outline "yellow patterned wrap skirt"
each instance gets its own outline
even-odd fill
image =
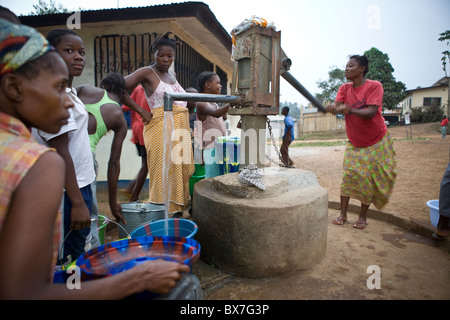
[[[144,126],[144,140],[147,153],[147,158],[149,174],[149,202],[157,204],[166,204],[165,192],[163,184],[165,180],[163,176],[165,165],[169,164],[168,173],[169,193],[170,195],[168,213],[184,211],[189,203],[190,196],[189,191],[189,180],[195,170],[192,151],[189,123],[189,114],[187,108],[179,105],[173,105],[173,111],[166,114],[170,117],[171,112],[173,119],[173,126],[171,132],[172,138],[168,145],[171,145],[170,160],[168,157],[164,162],[164,149],[168,147],[164,145],[164,112],[163,107],[157,108],[152,110],[153,116],[152,120]]]
[[[396,155],[393,147],[393,143],[388,132],[382,139],[373,145],[368,147],[356,147],[349,141],[346,147],[343,166],[343,177],[341,185],[341,196],[345,196],[359,200],[362,204],[369,205],[373,203],[377,209],[382,209],[388,202],[391,195],[397,174],[396,161]]]

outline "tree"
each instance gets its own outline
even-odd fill
[[[443,69],[445,73],[446,78],[447,76],[447,72],[446,67],[447,61],[448,59],[450,63],[450,51],[446,50],[447,51],[442,52],[443,56],[441,59],[443,65]],[[444,32],[439,34],[440,36],[438,39],[438,41],[447,41],[447,45],[449,45],[450,47],[450,30],[448,30]]]
[[[281,111],[283,107],[289,107],[290,110],[289,113],[292,117],[296,119],[300,118],[300,107],[299,107],[297,102],[291,103],[293,102],[287,102],[287,101],[283,103],[280,103],[279,108],[280,109],[279,114],[281,114]]]
[[[49,4],[44,0],[39,0],[39,2],[37,5],[33,5],[34,11],[30,12],[30,15],[41,15],[59,13],[69,13],[68,9],[64,8],[62,4],[58,4],[53,0],[49,0]]]
[[[319,88],[322,89],[322,93],[316,94],[316,97],[321,101],[334,101],[336,97],[339,87],[346,82],[345,71],[340,69],[333,65],[328,73],[329,77],[329,81],[320,81],[316,82]]]
[[[443,65],[443,69],[445,73],[446,78],[447,77],[447,73],[446,69],[447,59],[450,63],[450,50],[445,50],[447,51],[442,52],[443,56],[441,59]],[[440,36],[437,41],[446,41],[447,45],[450,46],[450,30],[446,30],[445,32],[441,33],[440,32]],[[448,87],[447,92],[448,90],[447,110],[447,116],[450,115],[450,79],[447,79],[448,83]]]
[[[363,54],[369,59],[369,71],[366,77],[372,80],[379,80],[382,84],[384,89],[383,106],[382,104],[383,109],[394,110],[397,105],[406,97],[406,86],[403,82],[397,81],[393,75],[394,69],[390,63],[388,55],[375,48],[372,48]]]

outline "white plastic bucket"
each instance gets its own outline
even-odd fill
[[[440,215],[439,214],[439,200],[430,200],[426,203],[430,210],[430,218],[431,224],[435,227],[437,227]]]

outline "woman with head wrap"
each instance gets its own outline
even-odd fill
[[[31,135],[29,128],[35,127],[50,133],[55,133],[68,122],[69,110],[73,105],[65,90],[69,80],[67,66],[61,57],[48,44],[44,37],[35,30],[26,26],[16,25],[0,18],[0,254],[1,258],[0,271],[0,299],[102,299],[123,298],[146,289],[156,293],[167,293],[182,276],[181,272],[189,272],[189,267],[178,263],[160,260],[147,262],[114,276],[81,283],[81,290],[69,290],[65,284],[52,284],[53,272],[56,258],[59,238],[59,208],[64,186],[65,166],[61,157],[53,150],[37,143]]]

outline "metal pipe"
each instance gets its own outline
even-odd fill
[[[173,111],[173,99],[170,94],[169,95],[166,91],[164,94],[164,111]]]
[[[307,89],[303,87],[303,85],[294,78],[289,72],[286,72],[282,74],[283,78],[289,83],[306,98],[316,107],[323,112],[326,113],[325,107],[313,96],[311,95]]]
[[[172,93],[164,92],[164,111],[173,111],[173,100],[182,101],[191,101],[212,102],[236,103],[241,102],[241,98],[237,96],[225,95],[208,94],[196,93]]]

